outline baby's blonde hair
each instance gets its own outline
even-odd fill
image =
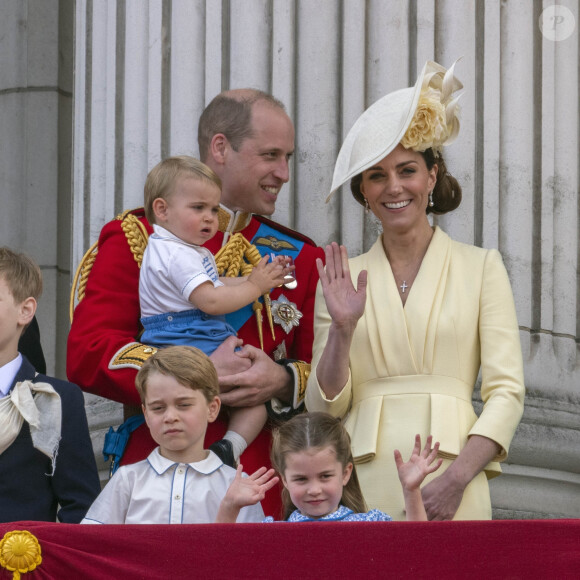
[[[146,179],[144,190],[144,207],[146,217],[150,224],[155,224],[155,216],[153,208],[153,203],[157,198],[168,200],[174,192],[175,185],[177,178],[184,176],[191,177],[214,184],[221,190],[221,180],[212,169],[194,157],[182,155],[166,158],[155,166],[149,173]]]

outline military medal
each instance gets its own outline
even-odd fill
[[[290,302],[284,295],[280,295],[278,299],[272,301],[272,312],[275,323],[281,325],[284,330],[287,334],[295,327],[299,326],[299,321],[303,314],[298,309],[295,303]]]

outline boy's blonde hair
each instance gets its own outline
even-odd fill
[[[146,217],[150,224],[156,223],[153,208],[153,203],[158,197],[167,201],[174,192],[175,183],[178,177],[186,176],[191,177],[214,184],[221,190],[221,180],[212,169],[200,161],[190,156],[181,155],[167,158],[156,165],[149,173],[146,179],[144,190],[144,207]]]
[[[353,466],[351,477],[344,487],[340,503],[356,513],[365,513],[367,509],[362,493],[354,464],[350,443],[350,437],[340,420],[326,413],[318,412],[298,414],[274,431],[271,452],[271,461],[272,465],[281,477],[285,478],[286,460],[289,453],[296,453],[306,451],[310,449],[322,449],[329,446],[335,450],[337,460],[344,470],[350,462]],[[285,486],[282,492],[283,512],[283,519],[287,519],[296,508],[293,504],[288,490]]]
[[[152,373],[158,373],[175,378],[177,382],[185,387],[202,392],[208,403],[212,401],[219,393],[218,376],[215,368],[209,357],[197,348],[186,346],[170,346],[159,350],[154,354],[143,364],[136,377],[135,383],[143,404],[145,404],[148,380]]]
[[[37,302],[41,295],[43,287],[42,276],[39,266],[26,254],[16,252],[7,247],[0,247],[0,275],[5,281],[16,303],[21,303],[28,298],[33,297]]]

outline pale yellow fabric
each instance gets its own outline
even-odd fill
[[[8,395],[0,399],[0,454],[4,452],[16,439],[25,421],[29,423],[31,438],[34,447],[49,457],[52,461],[52,466],[54,470],[58,447],[61,436],[61,401],[59,395],[49,383],[27,381],[17,382]]]
[[[368,507],[381,509],[397,520],[404,519],[403,499],[392,451],[399,448],[405,460],[410,456],[416,432],[424,439],[430,434],[441,443],[440,454],[445,460],[441,473],[464,446],[469,435],[482,435],[495,441],[503,448],[496,461],[504,460],[523,411],[524,390],[522,357],[515,308],[508,276],[497,250],[485,250],[453,241],[437,227],[434,235],[404,307],[380,238],[367,253],[349,261],[354,284],[362,268],[369,271],[365,313],[357,325],[350,354],[350,378],[339,395],[332,400],[326,398],[317,382],[316,367],[327,340],[330,318],[319,286],[316,299],[313,361],[305,401],[308,410],[326,411],[335,416],[347,417],[346,425],[351,435],[357,468]],[[469,485],[455,519],[486,519],[492,517],[486,476],[482,473]],[[483,411],[479,419],[473,410],[471,397],[481,365]],[[486,466],[487,477],[492,477],[501,471],[497,461]]]

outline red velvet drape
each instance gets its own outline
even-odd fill
[[[10,530],[27,530],[36,536],[41,545],[43,561],[37,569],[22,576],[22,580],[59,579],[97,579],[116,578],[125,580],[159,578],[289,578],[301,580],[311,578],[451,578],[486,579],[493,578],[528,579],[549,578],[568,579],[580,577],[580,520],[528,520],[520,521],[413,523],[307,523],[128,526],[86,526],[29,522],[0,524],[0,539]],[[0,580],[12,578],[12,574],[0,567]]]

